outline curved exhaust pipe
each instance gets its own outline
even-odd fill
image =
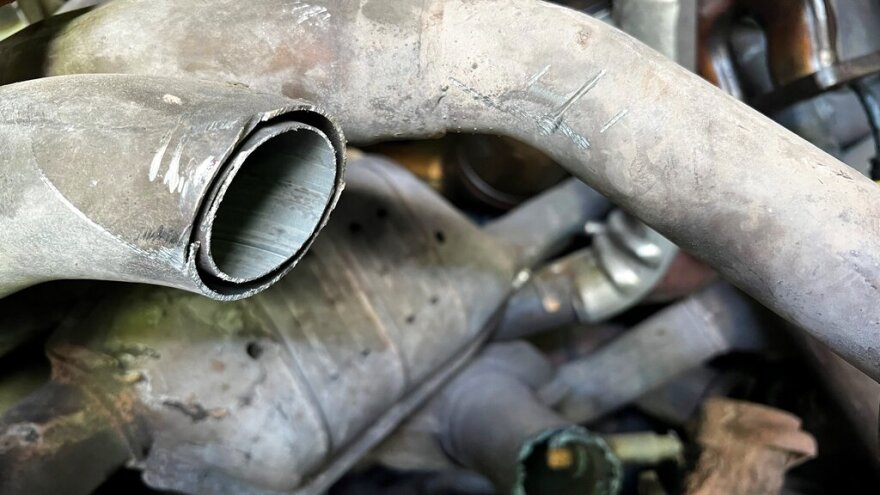
[[[92,72],[158,73],[247,84],[253,89],[316,100],[338,117],[349,138],[357,142],[433,136],[449,131],[505,134],[541,149],[572,172],[687,251],[698,256],[770,308],[815,335],[875,379],[880,379],[880,305],[874,303],[880,294],[880,190],[871,181],[628,36],[585,15],[533,0],[372,0],[364,3],[335,0],[283,0],[195,2],[172,0],[116,0],[67,23],[53,39],[35,29],[13,39],[19,46],[32,36],[42,57],[31,63],[35,73],[58,74]]]
[[[0,213],[3,251],[0,255],[0,296],[51,279],[88,278],[157,284],[188,290],[221,300],[241,299],[269,287],[294,266],[326,221],[341,191],[344,162],[344,139],[335,124],[309,104],[212,83],[120,75],[91,75],[50,78],[0,87],[0,139],[5,145],[0,161],[0,195],[4,198]]]

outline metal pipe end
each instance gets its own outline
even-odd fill
[[[197,218],[190,260],[195,269],[195,274],[207,295],[222,300],[233,300],[248,297],[267,288],[286,274],[302,257],[327,221],[343,187],[345,149],[343,136],[334,124],[317,113],[301,111],[261,124],[245,137],[218,174]]]
[[[517,480],[512,492],[515,495],[532,495],[544,493],[588,495],[612,495],[618,493],[621,485],[622,473],[621,463],[603,440],[579,426],[571,426],[550,429],[533,436],[523,444],[519,454],[517,468]]]

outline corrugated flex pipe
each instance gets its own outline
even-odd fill
[[[0,87],[0,197],[0,296],[48,280],[85,278],[157,284],[184,289],[222,300],[244,298],[271,285],[292,268],[325,223],[341,190],[344,155],[343,137],[337,127],[310,104],[214,83],[119,75],[92,75],[49,78]]]
[[[10,39],[19,51],[33,38],[27,63],[34,75],[97,72],[158,73],[243,84],[257,90],[314,100],[338,117],[349,138],[356,142],[434,136],[447,132],[478,132],[508,135],[543,150],[577,176],[689,252],[695,254],[767,306],[813,334],[874,378],[880,377],[880,223],[880,191],[874,183],[625,34],[575,11],[533,0],[302,0],[214,1],[116,0],[68,22],[55,22],[56,36],[33,28]],[[16,69],[15,77],[29,77],[25,67]]]

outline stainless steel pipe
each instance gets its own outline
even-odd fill
[[[688,251],[695,254],[773,310],[810,332],[877,380],[880,374],[880,267],[880,190],[871,181],[626,35],[581,13],[532,0],[376,0],[357,2],[334,0],[189,1],[157,0],[116,0],[62,26],[55,37],[32,30],[13,38],[20,48],[28,35],[36,40],[30,67],[35,74],[98,72],[159,73],[244,84],[254,89],[316,100],[337,116],[352,141],[365,142],[393,138],[434,136],[448,131],[496,133],[516,138],[543,150],[576,175]]]
[[[0,88],[0,196],[0,296],[46,280],[84,278],[149,283],[179,288],[224,300],[245,298],[273,284],[292,268],[325,224],[341,190],[344,155],[343,137],[337,127],[310,104],[213,83],[120,75],[91,75],[41,79]]]

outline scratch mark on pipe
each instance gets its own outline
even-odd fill
[[[171,140],[171,136],[169,136],[164,143],[156,153],[152,159],[151,164],[148,175],[149,181],[151,182],[155,181],[158,176],[159,171],[166,152]]]
[[[451,83],[460,89],[477,101],[488,107],[509,115],[526,122],[535,124],[542,133],[548,135],[558,131],[568,138],[578,147],[585,150],[590,149],[592,145],[588,138],[581,135],[565,123],[561,122],[550,132],[545,132],[544,122],[546,118],[532,116],[527,112],[519,108],[507,105],[495,98],[485,95],[455,78],[450,78]]]
[[[844,171],[829,165],[819,162],[815,162],[818,169],[831,174],[837,177],[839,177],[848,181],[855,181],[849,174]]]
[[[600,130],[600,134],[603,134],[619,122],[622,118],[628,114],[629,109],[625,109],[619,112],[606,123]]]
[[[539,81],[550,71],[552,65],[547,65],[540,71],[535,74],[527,81],[526,86],[527,92],[548,103],[558,106],[564,104],[566,97],[557,93]]]
[[[590,149],[592,145],[588,138],[579,134],[566,124],[562,124],[558,130],[564,135],[573,141],[575,145],[582,149]]]
[[[181,157],[183,152],[182,147],[183,143],[181,142],[176,147],[167,171],[164,176],[163,183],[169,187],[169,192],[175,192],[181,179],[180,174],[179,176]]]
[[[326,7],[313,5],[305,3],[300,0],[296,0],[290,12],[296,15],[295,24],[302,24],[314,19],[322,23],[327,21],[331,16]]]
[[[491,108],[507,113],[506,110],[499,105],[495,103],[495,101],[489,97],[479,92],[455,78],[451,78],[451,82],[456,86],[476,100]]]
[[[569,99],[556,113],[560,118],[576,103],[592,90],[607,73],[607,69],[602,69],[593,79],[588,81],[572,95]]]
[[[40,181],[55,195],[57,199],[69,209],[74,215],[82,220],[88,225],[94,228],[102,234],[126,247],[136,253],[143,256],[150,256],[150,253],[131,243],[115,235],[103,226],[92,219],[84,212],[70,201],[54,184],[50,179],[43,174],[42,170],[38,170]],[[174,256],[168,256],[169,261],[175,262]]]
[[[606,74],[607,70],[603,69],[592,79],[587,81],[577,90],[561,105],[551,114],[546,117],[542,120],[542,129],[547,134],[551,134],[560,128],[563,123],[563,119],[566,113],[579,101],[594,88]]]
[[[528,89],[533,86],[538,83],[541,78],[548,73],[551,68],[551,65],[546,65],[542,70],[535,74],[528,80],[526,85]]]

